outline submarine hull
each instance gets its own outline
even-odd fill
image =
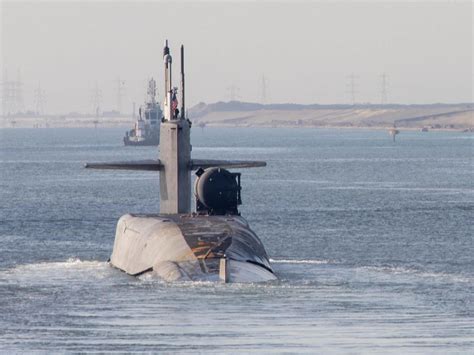
[[[214,216],[190,214],[157,214],[135,215],[128,214],[121,217],[118,222],[113,250],[110,262],[115,267],[131,275],[135,276],[150,272],[157,274],[162,279],[167,281],[190,280],[194,281],[203,280],[230,282],[258,282],[276,280],[265,250],[257,235],[250,229],[246,220],[239,216]]]

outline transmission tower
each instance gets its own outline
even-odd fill
[[[117,98],[117,109],[118,113],[121,113],[122,109],[122,106],[123,98],[125,94],[125,81],[121,80],[120,77],[119,77],[116,82],[117,88],[116,86],[117,94],[116,100]]]
[[[15,105],[16,111],[17,113],[22,112],[24,108],[23,93],[23,82],[22,84],[20,69],[18,69],[17,72],[17,79],[14,84],[15,88]]]
[[[355,105],[356,101],[357,85],[357,83],[356,82],[358,77],[352,73],[351,75],[347,76],[348,83],[347,84],[347,92],[350,94],[351,100],[352,105]]]
[[[265,75],[262,75],[261,84],[261,103],[264,104],[266,103],[267,99],[267,81]]]
[[[13,103],[12,97],[14,86],[12,89],[11,83],[8,79],[8,74],[6,70],[4,70],[2,80],[2,87],[1,85],[2,93],[2,116],[5,117],[9,116],[9,115],[12,111],[11,112],[12,101]]]
[[[229,91],[229,95],[230,101],[234,101],[241,96],[239,94],[240,89],[234,84],[233,84],[226,89]]]
[[[8,74],[6,70],[4,70],[3,79],[1,83],[2,95],[2,111],[3,117],[7,117],[14,114],[19,112],[23,106],[22,84],[18,73],[18,77],[16,81],[8,79]]]
[[[99,87],[97,82],[96,82],[91,94],[91,101],[92,105],[93,113],[97,119],[99,117],[102,100],[102,93]]]
[[[386,73],[384,73],[386,72],[382,73],[380,77],[381,79],[381,86],[380,90],[381,96],[381,104],[383,105],[387,103],[388,97],[388,77]]]
[[[41,83],[38,83],[38,87],[36,88],[34,93],[35,95],[35,105],[36,109],[35,112],[37,116],[41,116],[44,115],[44,109],[46,101],[46,97],[45,92],[41,87]]]

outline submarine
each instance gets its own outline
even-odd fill
[[[163,53],[165,90],[162,119],[160,125],[160,138],[159,159],[127,162],[87,163],[85,167],[91,169],[110,169],[155,171],[159,173],[160,201],[159,214],[127,214],[118,219],[113,249],[110,259],[111,265],[130,275],[137,276],[152,272],[165,281],[216,281],[228,283],[266,282],[277,279],[271,265],[263,244],[244,218],[240,214],[238,207],[241,203],[241,173],[229,171],[233,169],[263,167],[267,164],[262,161],[249,161],[193,159],[191,155],[192,148],[190,140],[191,121],[185,117],[184,45],[181,46],[181,82],[180,92],[181,106],[178,110],[178,89],[172,85],[172,57],[166,40]],[[191,211],[192,189],[191,172],[196,174],[194,188],[195,206]]]

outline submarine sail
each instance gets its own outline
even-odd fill
[[[264,247],[261,241],[238,211],[238,207],[241,203],[240,173],[231,172],[227,169],[240,168],[263,167],[267,163],[259,161],[212,160],[192,159],[190,138],[191,122],[185,116],[184,99],[185,95],[184,58],[184,47],[181,45],[181,112],[178,108],[178,89],[172,86],[172,59],[167,40],[164,47],[165,87],[165,96],[163,106],[163,116],[160,128],[160,148],[159,159],[130,162],[88,163],[84,167],[95,169],[118,169],[158,171],[160,176],[160,214],[127,214],[118,219],[113,250],[110,261],[113,266],[131,275],[137,276],[151,271],[167,281],[184,280],[220,280],[226,282],[258,282],[276,279]],[[196,203],[195,210],[191,212],[191,174],[194,170],[197,175],[194,192]]]

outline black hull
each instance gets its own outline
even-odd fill
[[[130,138],[128,137],[124,137],[123,141],[125,146],[158,146],[159,144],[159,138],[147,138],[141,141],[136,141],[130,140]]]

